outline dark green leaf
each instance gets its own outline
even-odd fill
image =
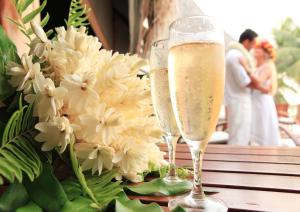
[[[2,138],[3,133],[5,128],[5,124],[0,120],[0,138]],[[0,141],[0,147],[1,145],[1,140]],[[2,118],[2,117],[1,116],[1,118]]]
[[[176,208],[171,211],[174,212],[185,212],[187,211],[183,208],[179,206],[176,207]]]
[[[6,108],[7,112],[9,112],[14,113],[17,109],[18,111],[18,103],[20,98],[21,92],[16,92],[16,94],[14,96],[9,102],[7,109]]]
[[[44,0],[39,8],[38,8],[31,12],[23,18],[22,17],[22,22],[25,24],[29,22],[35,18],[35,16],[36,16],[43,10],[47,3],[47,0]]]
[[[57,179],[54,175],[52,171],[52,168],[50,164],[44,164],[42,174],[32,182],[31,183],[28,179],[24,180],[24,184],[27,191],[31,199],[43,209],[51,212],[52,211],[60,211],[68,200],[66,194],[63,189],[63,188]]]
[[[15,61],[18,56],[17,55],[17,51],[15,46],[9,38],[8,38],[3,29],[1,25],[0,27],[0,101],[4,100],[10,96],[15,92],[15,89],[11,87],[11,86],[8,82],[6,75],[5,77],[6,71],[6,66],[9,60],[10,61]]]
[[[29,197],[26,191],[26,190],[22,184],[11,184],[2,196],[0,196],[0,211],[3,212],[10,211],[14,211],[21,206],[22,206],[28,202],[29,201]]]
[[[16,212],[43,212],[42,208],[41,208],[35,203],[31,201],[30,202],[23,206],[17,209]]]
[[[66,194],[69,200],[71,200],[71,201],[76,198],[82,195],[83,193],[81,187],[81,186],[77,180],[71,179],[69,179],[61,183]]]
[[[192,188],[192,184],[190,181],[184,180],[182,182],[176,183],[166,183],[163,179],[159,178],[148,182],[142,183],[137,185],[129,186],[125,187],[129,190],[139,194],[146,195],[175,195],[181,193],[187,192],[188,191]]]
[[[123,191],[115,201],[116,202],[115,207],[115,211],[118,212],[134,212],[138,211],[149,212],[161,212],[163,211],[157,203],[146,204],[142,204],[139,200],[130,200],[126,195]]]
[[[61,208],[61,212],[88,212],[97,211],[90,206],[93,203],[91,199],[83,197],[79,197],[75,199],[76,200],[66,202],[66,203],[62,209]]]
[[[15,91],[14,87],[13,89],[12,87],[8,82],[6,77],[5,76],[0,74],[0,101],[2,101],[12,95]],[[1,61],[1,57],[0,59]]]

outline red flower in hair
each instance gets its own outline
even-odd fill
[[[257,42],[255,48],[260,48],[264,50],[264,52],[265,52],[269,55],[272,60],[275,60],[276,54],[274,48],[269,41],[265,40],[260,40],[262,41]]]

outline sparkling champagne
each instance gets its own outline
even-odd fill
[[[179,135],[179,131],[176,122],[171,103],[169,90],[168,75],[168,70],[167,68],[163,68],[161,69],[156,69],[152,70],[150,74],[151,84],[151,88],[152,100],[155,112],[160,124],[161,128],[168,134],[175,136],[175,135]]]
[[[172,99],[174,104],[174,108],[177,112],[176,115],[178,126],[182,135],[186,140],[203,142],[200,145],[204,148],[215,129],[224,94],[224,69],[225,65],[224,56],[224,45],[214,42],[202,41],[204,42],[196,42],[186,43],[172,47],[169,51],[169,56],[168,60],[169,66],[169,79]]]

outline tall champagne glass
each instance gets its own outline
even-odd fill
[[[205,16],[193,16],[180,19],[173,22],[170,27],[168,62],[170,91],[172,104],[178,126],[181,134],[188,144],[193,159],[194,177],[193,189],[189,195],[171,200],[168,205],[172,209],[179,205],[189,211],[227,211],[227,208],[220,202],[212,198],[205,197],[201,183],[202,163],[203,157],[208,141],[215,129],[223,99],[224,91],[224,83],[225,67],[224,56],[225,52],[224,47],[224,32],[217,28],[216,22],[213,18]]]
[[[179,131],[176,123],[174,114],[172,108],[169,90],[167,62],[168,52],[168,40],[160,40],[153,43],[151,47],[150,62],[150,66],[151,70],[150,74],[151,88],[152,99],[154,110],[160,126],[165,133],[164,138],[166,142],[168,147],[169,157],[169,170],[167,176],[163,179],[170,183],[178,182],[182,181],[176,176],[175,155],[176,144],[179,137]]]

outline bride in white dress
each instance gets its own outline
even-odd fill
[[[252,93],[252,123],[251,142],[253,145],[272,146],[280,146],[280,137],[279,130],[277,113],[274,101],[272,96],[276,93],[277,85],[277,79],[276,68],[274,62],[275,56],[275,52],[271,44],[268,41],[265,40],[258,42],[254,50],[256,61],[257,59],[257,71],[254,73],[249,75],[253,83],[255,88]]]

